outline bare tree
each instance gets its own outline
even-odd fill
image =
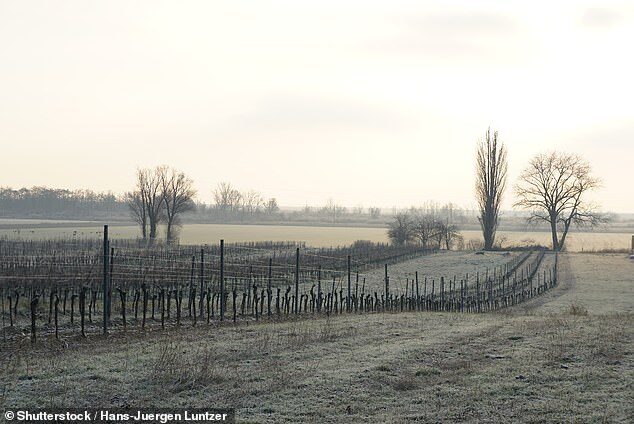
[[[160,175],[159,168],[154,169],[138,169],[136,176],[136,187],[134,191],[126,194],[126,201],[133,217],[140,226],[143,238],[149,237],[150,241],[154,241],[157,235],[157,229],[159,224],[163,218],[164,201]],[[149,235],[147,230],[149,225]]]
[[[462,236],[460,233],[459,229],[455,224],[451,224],[447,221],[446,223],[439,222],[439,230],[441,231],[444,241],[446,250],[450,250],[454,245],[462,240]]]
[[[143,191],[148,216],[149,230],[149,237],[151,243],[156,239],[157,235],[158,226],[164,218],[164,201],[160,174],[157,169],[144,169],[139,172],[145,173],[143,178],[144,186]]]
[[[150,214],[148,208],[148,179],[150,171],[146,169],[137,169],[136,176],[136,186],[135,190],[126,194],[126,200],[132,216],[139,225],[141,229],[142,237],[144,240],[148,237],[147,228]]]
[[[137,190],[130,192],[126,193],[124,197],[126,203],[130,211],[131,215],[135,222],[139,225],[141,229],[142,237],[145,240],[147,237],[147,216],[146,205],[143,194],[141,190],[137,189]]]
[[[242,199],[242,194],[229,183],[227,182],[221,182],[213,192],[213,195],[216,206],[222,213],[235,212],[239,209]]]
[[[328,216],[332,217],[332,222],[335,223],[337,222],[341,215],[345,214],[347,211],[346,207],[344,207],[334,202],[333,199],[329,199],[324,207],[322,207],[322,212]]]
[[[434,238],[438,230],[437,224],[435,220],[429,215],[421,215],[416,218],[413,230],[416,237],[423,248],[431,248],[431,242]]]
[[[435,230],[432,235],[432,240],[436,249],[441,249],[445,235],[444,224],[442,221],[436,220],[434,222]]]
[[[146,189],[145,176],[145,172],[139,169],[138,168],[136,175],[136,187],[134,191],[126,193],[124,197],[125,201],[128,206],[132,217],[141,229],[142,238],[145,240],[147,237],[147,222],[148,218],[145,189]]]
[[[166,228],[166,239],[169,244],[176,239],[176,229],[180,224],[180,215],[185,212],[193,210],[195,206],[193,199],[197,192],[193,187],[193,181],[186,177],[184,173],[175,169],[164,166],[160,166],[155,170],[160,180],[163,200],[165,208]]]
[[[381,213],[381,209],[377,207],[370,207],[369,209],[369,213],[371,218],[376,219],[380,217]]]
[[[549,223],[552,236],[552,248],[556,251],[562,250],[571,224],[582,226],[595,226],[605,221],[605,217],[596,211],[596,206],[586,201],[585,196],[587,192],[596,188],[600,185],[600,181],[592,176],[589,163],[577,155],[554,152],[538,155],[531,160],[528,167],[524,170],[515,189],[518,199],[515,206],[530,210],[531,214],[529,221],[541,220]]]
[[[476,175],[476,197],[479,207],[480,213],[479,220],[483,234],[484,240],[484,250],[491,250],[494,245],[502,196],[506,186],[507,168],[507,152],[504,144],[498,142],[498,132],[494,131],[492,135],[490,128],[486,132],[485,139],[480,141],[477,148]]]
[[[393,221],[389,225],[388,232],[388,236],[392,243],[398,245],[402,245],[411,242],[414,238],[414,224],[409,214],[405,213],[399,213],[394,216]]]
[[[355,215],[359,216],[364,214],[364,208],[362,205],[358,205],[352,208],[352,213]]]
[[[279,207],[276,198],[272,198],[267,201],[265,206],[265,210],[268,215],[272,215],[278,213],[280,208]]]
[[[261,209],[264,204],[264,201],[262,197],[258,192],[253,190],[250,190],[242,195],[241,194],[242,206],[242,210],[248,215],[254,215],[260,212]]]

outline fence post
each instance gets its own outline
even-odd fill
[[[269,258],[268,267],[268,275],[267,288],[268,308],[267,306],[268,312],[268,316],[271,316],[271,303],[272,291],[271,287],[272,273],[272,258]]]
[[[108,245],[110,253],[109,259],[108,290],[108,304],[107,302],[108,322],[111,317],[112,301],[112,296],[113,278],[114,252],[114,248],[110,248],[110,241],[108,241]]]
[[[36,323],[37,311],[37,307],[39,300],[39,296],[37,295],[35,296],[34,296],[30,303],[31,323],[31,342],[34,343],[36,342]]]
[[[298,315],[299,308],[298,310],[299,302],[299,278],[300,264],[299,266],[300,251],[299,246],[296,250],[296,256],[295,277],[295,292],[294,313]]]
[[[350,304],[351,298],[351,256],[347,254],[347,299],[346,306],[347,312],[351,312],[351,302]]]
[[[225,290],[224,283],[225,285],[224,272],[224,240],[220,240],[220,321],[224,321],[225,305]],[[234,305],[235,303],[235,295],[234,297]]]
[[[415,271],[415,275],[416,293],[416,297],[415,306],[417,311],[421,310],[420,305],[419,286],[418,275],[418,271]]]
[[[445,311],[445,292],[444,281],[444,277],[441,277],[440,282],[440,298],[441,310]]]
[[[480,289],[479,272],[477,272],[476,279],[476,294],[477,298],[476,302],[477,306],[477,312],[480,313],[481,311],[481,298]]]
[[[321,265],[318,266],[317,285],[317,312],[320,313],[321,311],[322,296],[321,279]]]
[[[201,260],[200,267],[200,298],[199,303],[200,317],[202,318],[204,315],[203,311],[204,295],[205,291],[204,290],[204,250],[205,249],[201,248],[200,253],[200,262]]]
[[[109,248],[108,229],[108,225],[104,225],[103,238],[103,334],[106,335],[108,334],[108,281],[109,259]]]
[[[387,302],[388,297],[389,293],[389,282],[388,269],[388,265],[386,262],[385,267],[385,301]]]
[[[358,271],[356,272],[355,287],[354,298],[353,303],[353,307],[356,313],[359,308],[359,298],[358,293],[359,277],[359,273]]]
[[[188,302],[188,313],[190,318],[192,314],[192,303],[196,299],[192,300],[192,294],[194,291],[194,285],[193,287],[194,282],[195,256],[196,255],[192,255],[191,265],[190,270],[190,279],[189,283]]]

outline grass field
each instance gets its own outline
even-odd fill
[[[212,406],[237,408],[238,422],[488,422],[633,422],[634,353],[634,263],[622,255],[569,254],[562,257],[559,287],[541,297],[501,313],[483,314],[413,313],[348,316],[274,323],[253,323],[245,325],[112,335],[107,341],[97,337],[65,342],[46,341],[33,348],[28,343],[17,353],[3,352],[0,379],[0,406]]]
[[[407,280],[411,281],[417,271],[419,275],[419,289],[422,293],[424,279],[428,278],[428,292],[430,292],[432,279],[439,285],[441,276],[448,280],[456,278],[458,282],[468,276],[471,283],[475,282],[477,272],[482,276],[482,282],[487,271],[493,276],[493,268],[501,267],[519,253],[495,252],[487,252],[482,254],[466,251],[441,251],[436,254],[420,257],[389,266],[390,286],[401,293],[405,291]],[[366,289],[370,292],[377,290],[381,292],[384,287],[384,269],[380,267],[365,274],[367,282]]]
[[[388,242],[386,228],[309,226],[273,225],[193,224],[183,226],[180,236],[180,242],[184,244],[213,244],[222,239],[229,243],[251,241],[285,241],[289,240],[304,241],[308,246],[325,247],[349,245],[357,240],[369,240],[375,242]],[[93,238],[101,236],[104,227],[97,225],[91,226],[85,224],[75,227],[65,222],[56,226],[16,227],[14,222],[11,227],[0,228],[0,236],[34,239],[84,237]],[[632,233],[599,232],[578,232],[569,234],[566,247],[571,251],[615,249],[626,249],[630,247]],[[550,233],[544,232],[498,231],[498,240],[506,246],[515,245],[537,244],[547,245],[551,244]],[[129,225],[112,225],[109,230],[112,238],[134,238],[139,236],[139,228]],[[480,231],[467,230],[461,232],[466,243],[471,240],[477,241],[483,239]]]

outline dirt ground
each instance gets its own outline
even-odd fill
[[[18,353],[0,352],[0,407],[35,406],[140,406],[237,407],[238,422],[266,423],[271,422],[494,422],[632,422],[634,418],[634,312],[634,263],[622,255],[567,254],[562,257],[560,283],[556,289],[517,308],[490,314],[407,313],[342,316],[286,322],[252,323],[232,326],[148,332],[59,342],[45,339],[32,348],[28,342]]]

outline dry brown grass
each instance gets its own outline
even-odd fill
[[[588,314],[588,310],[586,306],[575,302],[570,304],[567,311],[569,315],[580,316],[587,316]]]

